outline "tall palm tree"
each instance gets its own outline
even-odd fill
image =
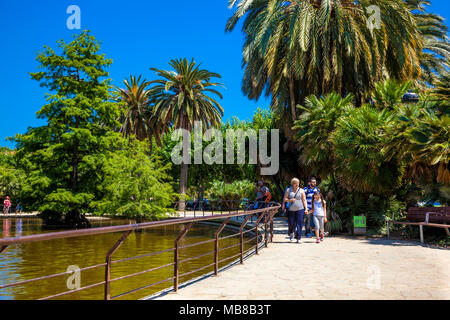
[[[185,59],[178,59],[170,60],[169,64],[174,70],[168,71],[153,68],[149,69],[155,72],[159,79],[149,82],[152,86],[149,92],[149,97],[151,102],[154,106],[154,117],[163,124],[179,129],[192,130],[195,121],[201,121],[204,129],[219,126],[223,115],[223,109],[219,103],[207,94],[213,94],[222,99],[221,93],[214,88],[222,85],[221,83],[211,82],[211,78],[222,78],[219,74],[211,72],[205,69],[200,69],[200,65],[196,63],[193,59],[191,61]],[[184,203],[188,172],[188,164],[183,162],[181,165],[180,180],[180,193],[181,197],[180,202],[179,209],[184,209]]]
[[[419,54],[422,50],[422,41],[413,16],[403,0],[370,1],[332,0],[229,0],[229,6],[236,9],[227,24],[226,30],[232,31],[240,19],[244,19],[243,30],[245,37],[243,52],[243,64],[245,68],[242,88],[247,97],[258,99],[264,90],[266,95],[272,97],[272,108],[284,112],[290,112],[292,122],[297,116],[296,105],[303,102],[304,98],[312,94],[319,96],[335,91],[343,95],[354,93],[358,105],[374,88],[376,82],[387,76],[402,80],[406,80],[417,77],[420,72]],[[381,29],[368,28],[367,23],[369,16],[365,9],[372,4],[379,5],[381,16]]]
[[[139,140],[142,141],[149,138],[150,150],[152,150],[153,140],[154,137],[158,145],[161,145],[161,136],[167,128],[156,120],[153,114],[153,111],[149,99],[149,92],[148,87],[150,83],[145,79],[141,79],[141,75],[137,76],[130,76],[129,80],[125,78],[124,82],[125,88],[116,87],[115,92],[117,97],[116,100],[122,104],[122,112],[118,120],[122,125],[116,130],[120,132],[126,137],[133,135]]]
[[[117,101],[122,102],[122,113],[118,121],[122,124],[118,130],[126,137],[134,134],[138,140],[143,140],[149,137],[148,121],[150,117],[151,113],[149,105],[148,92],[147,88],[148,86],[148,81],[143,78],[141,82],[141,75],[137,76],[130,76],[130,78],[123,81],[125,88],[116,87],[115,90],[117,97]]]

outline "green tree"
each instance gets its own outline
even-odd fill
[[[14,151],[8,148],[4,147],[0,147],[0,194],[2,197],[8,195],[10,196],[13,203],[17,201],[23,182],[24,174],[22,170],[18,169],[16,163],[14,155]]]
[[[92,205],[96,212],[104,214],[123,216],[140,220],[146,218],[155,219],[165,217],[174,210],[169,208],[177,198],[170,183],[171,179],[167,173],[170,168],[170,163],[163,164],[160,160],[154,157],[152,159],[146,152],[146,144],[135,140],[124,140],[122,148],[116,151],[108,153],[103,170],[104,174],[104,178],[99,187],[99,191],[103,196],[99,201],[95,201]]]
[[[20,164],[27,173],[25,186],[22,191],[26,200],[44,212],[46,216],[54,216],[58,221],[63,214],[66,223],[75,227],[87,226],[88,222],[81,214],[87,210],[95,196],[94,191],[101,178],[100,172],[104,153],[117,138],[112,130],[116,125],[120,112],[117,104],[110,100],[110,82],[106,68],[113,62],[100,53],[100,43],[87,31],[82,31],[69,44],[62,40],[58,42],[59,54],[47,45],[37,57],[41,71],[31,73],[32,79],[39,81],[41,86],[49,89],[46,99],[47,103],[37,113],[38,118],[47,121],[46,125],[29,129],[25,135],[17,135],[14,139],[17,143],[17,154]]]
[[[213,94],[222,99],[221,93],[214,88],[223,85],[219,83],[211,82],[211,78],[221,78],[220,75],[201,68],[193,59],[190,61],[186,59],[176,59],[170,61],[169,65],[175,70],[169,71],[151,68],[157,75],[160,78],[149,83],[153,85],[149,92],[150,100],[154,105],[154,116],[161,123],[168,126],[172,126],[177,129],[181,129],[192,131],[195,121],[200,121],[205,129],[213,127],[219,127],[223,113],[223,109],[219,103],[208,94]],[[186,192],[188,173],[188,164],[183,162],[181,165],[180,176],[180,210],[184,208],[184,195]]]

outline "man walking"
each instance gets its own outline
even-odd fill
[[[312,207],[312,201],[314,193],[319,192],[320,192],[320,190],[317,186],[317,182],[315,178],[316,177],[311,177],[308,182],[308,185],[304,189],[306,197],[307,205],[308,209],[311,213]],[[306,215],[304,216],[305,234],[307,238],[308,238],[312,237],[311,224],[311,215]]]

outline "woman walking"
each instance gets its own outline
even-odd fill
[[[316,243],[320,243],[324,238],[324,223],[327,222],[326,213],[326,203],[323,198],[322,194],[319,192],[315,192],[313,196],[312,207],[314,226],[315,224]]]
[[[4,205],[3,212],[5,215],[9,213],[9,211],[11,204],[9,196],[6,196],[4,201]]]
[[[288,231],[290,238],[291,242],[295,236],[297,243],[301,243],[301,236],[303,224],[303,218],[305,213],[308,214],[306,199],[305,193],[303,189],[299,187],[299,180],[295,177],[291,182],[291,187],[285,192],[284,202],[289,203],[288,214]]]

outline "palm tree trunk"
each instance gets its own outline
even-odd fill
[[[185,208],[185,202],[187,186],[188,172],[188,164],[183,161],[182,162],[180,172],[180,198],[179,205],[178,207],[179,211],[183,211]],[[182,115],[182,128],[187,130],[189,127],[189,120],[186,115]]]
[[[289,82],[290,98],[290,104],[292,120],[294,122],[296,119],[296,112],[295,93],[294,82],[293,71],[291,67],[290,72]]]
[[[180,196],[178,210],[183,211],[185,208],[186,191],[187,187],[188,169],[188,164],[187,164],[183,162],[181,165],[180,176]]]

